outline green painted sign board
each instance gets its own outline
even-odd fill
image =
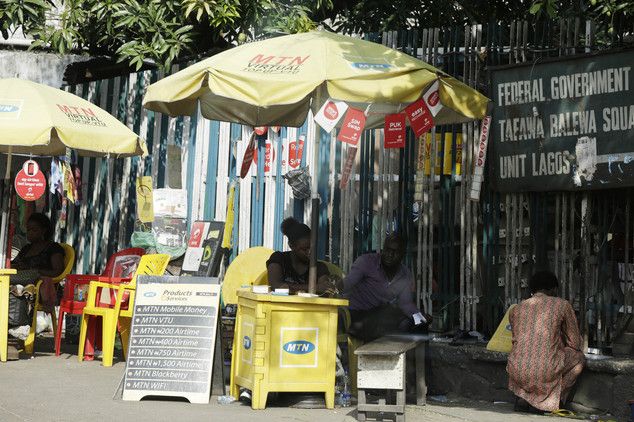
[[[562,58],[557,60],[537,61],[520,65],[491,68],[491,94],[494,103],[490,162],[495,190],[503,192],[542,191],[566,191],[600,189],[634,186],[634,63],[634,50],[622,50],[605,53]]]

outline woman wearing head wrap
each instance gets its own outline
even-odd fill
[[[311,229],[306,225],[289,216],[281,223],[281,231],[288,239],[290,251],[284,252],[274,252],[267,262],[267,268],[269,285],[274,289],[279,288],[288,288],[291,294],[302,291],[308,291],[308,276],[310,260],[310,239]],[[317,262],[317,294],[325,293],[329,286],[329,271],[325,264]]]

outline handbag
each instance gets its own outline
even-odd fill
[[[26,296],[16,296],[10,293],[9,298],[8,321],[8,327],[24,326],[29,324],[30,320],[28,313],[28,300]]]

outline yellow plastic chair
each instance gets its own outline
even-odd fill
[[[28,354],[33,354],[36,335],[37,314],[39,310],[51,315],[53,331],[54,336],[56,335],[58,327],[57,326],[57,319],[54,305],[50,307],[40,304],[40,288],[44,280],[38,280],[35,286],[35,298],[32,321],[29,333],[24,343],[24,352]],[[60,245],[64,251],[64,271],[58,276],[51,279],[53,283],[58,283],[64,279],[67,275],[71,273],[75,260],[75,250],[69,245],[61,242]]]
[[[15,274],[17,270],[13,269],[0,269],[0,361],[6,362],[8,357],[8,316],[10,275]]]
[[[137,276],[142,275],[163,275],[166,269],[170,259],[169,255],[163,254],[150,254],[142,256],[132,280],[127,283],[110,283],[98,281],[90,281],[85,307],[83,311],[80,332],[78,354],[79,362],[83,361],[84,349],[89,319],[91,317],[102,317],[102,365],[107,367],[112,366],[113,360],[115,339],[117,332],[117,324],[121,318],[124,323],[120,332],[121,340],[125,357],[127,353],[129,334],[129,327],[133,312]],[[100,307],[98,301],[98,289],[114,289],[117,293],[114,307]],[[130,295],[128,299],[123,298],[126,292]]]
[[[261,276],[262,272],[266,273],[266,262],[274,251],[265,247],[252,247],[241,252],[231,263],[228,267],[225,273],[222,284],[222,297],[224,305],[237,303],[237,291],[244,286],[249,286],[267,283],[259,281]]]

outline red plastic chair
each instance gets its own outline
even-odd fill
[[[95,280],[102,281],[110,281],[113,277],[126,281],[132,277],[138,264],[139,259],[134,260],[126,259],[128,257],[140,257],[145,254],[145,250],[141,248],[128,248],[114,254],[108,259],[105,269],[101,275],[87,275],[77,274],[67,275],[63,296],[60,302],[58,322],[58,329],[55,335],[55,352],[58,357],[60,355],[61,341],[61,328],[66,314],[81,315],[86,304],[86,296],[82,297],[81,300],[76,299],[75,293],[79,286],[86,286],[85,294],[87,294],[87,288],[90,282]],[[111,291],[106,303],[103,294],[100,299],[102,306],[114,306],[116,299],[113,291]],[[93,347],[92,343],[87,345],[86,350],[86,358],[92,356]],[[93,334],[88,338],[94,338]]]

